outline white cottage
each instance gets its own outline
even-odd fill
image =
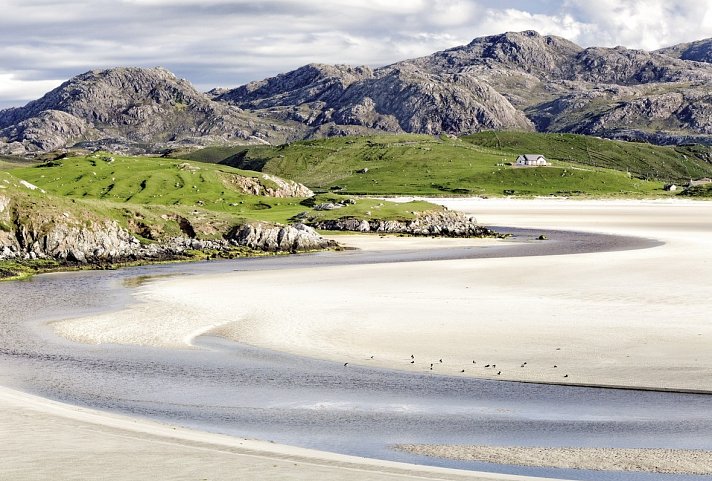
[[[543,155],[539,154],[524,154],[519,156],[516,160],[516,166],[545,166],[549,165],[546,159]]]

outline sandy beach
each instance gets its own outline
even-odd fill
[[[665,245],[641,250],[538,257],[481,259],[311,268],[282,271],[244,272],[155,280],[137,289],[138,303],[122,311],[53,324],[57,332],[73,340],[89,343],[116,343],[189,348],[195,336],[208,333],[260,347],[337,361],[423,372],[526,381],[701,391],[712,391],[712,325],[708,321],[712,284],[712,262],[708,261],[712,240],[712,203],[661,201],[602,201],[478,199],[454,199],[445,202],[450,207],[476,214],[482,224],[587,231],[638,236],[663,241]],[[422,248],[431,241],[426,239],[338,236],[341,243],[364,249]],[[442,239],[433,243],[486,245],[502,241]]]
[[[501,258],[327,267],[159,278],[134,287],[137,302],[118,312],[52,323],[52,329],[68,338],[87,343],[120,343],[190,349],[197,335],[208,333],[263,347],[343,362],[433,373],[543,382],[592,384],[709,391],[712,361],[712,330],[707,318],[712,290],[711,235],[712,203],[535,200],[531,201],[457,199],[447,202],[450,207],[473,212],[484,224],[579,230],[641,236],[661,240],[665,245],[642,250],[542,257]],[[487,480],[532,478],[466,472],[370,460],[201,432],[74,407],[0,387],[3,474],[17,480],[62,479],[136,479],[315,479],[476,479]],[[380,251],[466,245],[485,248],[503,241],[349,236],[338,236],[339,241],[352,247]],[[527,448],[487,447],[487,459],[494,462],[558,465]],[[420,453],[473,460],[472,447],[433,446]],[[658,453],[652,456],[661,470],[674,470],[680,462],[674,455],[670,464]],[[626,453],[623,449],[603,450],[599,468]],[[582,460],[598,459],[590,452],[582,453]],[[555,459],[571,458],[566,452],[556,452]],[[688,472],[696,472],[694,463],[687,463]]]
[[[377,481],[422,480],[535,481],[539,478],[480,473],[405,464],[354,457],[208,433],[71,406],[0,387],[0,436],[1,478],[20,481],[61,480],[91,480],[134,481],[139,479],[174,480],[242,480],[246,479],[307,481],[319,478],[351,481],[367,479]]]

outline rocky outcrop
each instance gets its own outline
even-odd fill
[[[236,189],[245,194],[260,196],[265,196],[281,198],[305,198],[313,196],[314,192],[302,184],[275,176],[268,174],[262,174],[260,178],[248,177],[235,174],[223,173],[221,175],[225,183],[231,187]]]
[[[319,229],[342,231],[369,232],[396,234],[405,234],[417,236],[473,237],[490,237],[499,236],[495,232],[478,224],[475,218],[460,212],[445,210],[447,211],[429,211],[416,214],[414,219],[406,220],[387,220],[347,218],[332,220],[313,220],[309,223]]]
[[[225,237],[235,245],[271,252],[293,252],[317,250],[336,247],[336,242],[324,238],[310,227],[300,223],[292,225],[278,225],[261,222],[254,222],[234,227]]]
[[[259,222],[241,224],[230,228],[221,224],[201,227],[201,232],[210,232],[213,237],[223,235],[223,239],[201,239],[188,219],[178,216],[174,219],[180,226],[183,236],[168,236],[141,223],[132,226],[136,231],[132,232],[113,221],[100,216],[79,202],[69,202],[49,196],[32,185],[8,176],[0,176],[0,260],[17,259],[23,260],[52,259],[65,263],[84,264],[103,264],[127,261],[170,259],[189,256],[191,250],[225,251],[228,255],[238,247],[271,252],[291,252],[315,250],[335,247],[337,243],[323,238],[311,228],[301,224],[288,226]],[[141,242],[135,235],[151,234],[153,242]]]

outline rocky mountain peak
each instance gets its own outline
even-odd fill
[[[260,81],[252,82],[219,95],[216,99],[251,108],[265,108],[277,106],[289,106],[319,101],[328,102],[338,98],[353,83],[373,76],[373,72],[370,67],[364,66],[334,65],[318,64],[313,63],[301,67],[295,70]]]
[[[11,145],[3,149],[12,153],[30,152],[44,149],[51,144],[53,148],[72,144],[78,141],[90,142],[118,140],[119,143],[154,144],[211,140],[215,142],[233,140],[250,142],[252,138],[261,142],[275,135],[275,129],[269,123],[256,120],[239,109],[215,102],[208,96],[198,91],[186,80],[180,79],[164,68],[119,67],[105,70],[93,70],[74,77],[42,97],[22,107],[0,111],[0,139]],[[23,134],[27,129],[25,124],[31,120],[31,127],[37,127],[38,123],[51,121],[51,140],[40,134],[29,137]],[[56,113],[48,116],[47,112],[63,112],[62,116]]]

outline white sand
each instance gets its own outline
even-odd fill
[[[103,480],[118,481],[153,480],[161,481],[230,480],[289,480],[308,481],[316,479],[393,481],[424,480],[536,481],[532,478],[462,471],[359,458],[207,433],[65,405],[0,387],[0,460],[0,479],[19,481],[70,480],[77,481]]]
[[[659,201],[474,200],[460,199],[448,201],[448,206],[474,213],[483,224],[583,230],[644,236],[665,241],[661,247],[635,251],[524,258],[484,259],[315,268],[280,271],[244,272],[157,280],[138,289],[140,303],[120,312],[56,323],[56,331],[72,339],[93,343],[106,342],[185,347],[200,333],[211,332],[254,345],[321,358],[420,371],[442,373],[504,379],[698,390],[712,390],[712,256],[712,203]],[[385,240],[374,237],[369,248],[384,242],[422,247],[424,240],[400,238]]]
[[[396,449],[416,454],[443,458],[525,466],[543,466],[557,468],[678,474],[712,475],[712,451],[672,449],[631,449],[609,448],[558,448],[472,446],[462,445],[397,445]]]

